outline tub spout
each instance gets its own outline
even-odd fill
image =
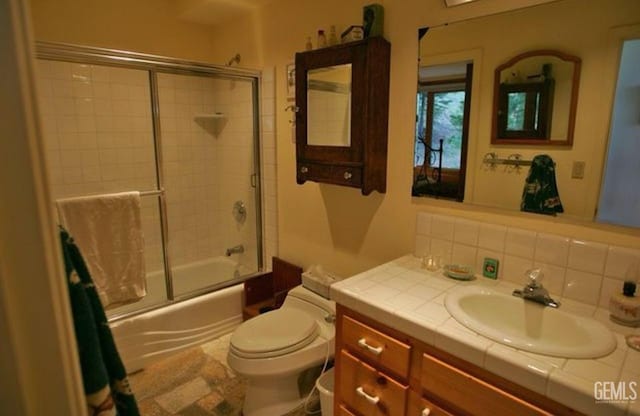
[[[233,247],[229,248],[226,249],[226,256],[230,256],[237,253],[239,254],[244,253],[244,246],[241,244]]]

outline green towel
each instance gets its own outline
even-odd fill
[[[80,252],[67,232],[62,228],[60,234],[77,344],[89,416],[105,416],[109,415],[128,416],[139,416],[139,411],[128,381],[126,371],[119,356],[105,313],[90,275]]]
[[[563,213],[563,207],[561,202],[556,184],[555,175],[555,166],[551,157],[547,155],[537,155],[534,158],[526,180],[521,203],[521,211],[531,212],[550,215],[556,215],[557,212]]]

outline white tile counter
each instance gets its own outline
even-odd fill
[[[564,359],[525,352],[497,343],[462,326],[450,315],[444,305],[444,300],[448,292],[461,285],[486,285],[495,290],[510,293],[519,287],[511,282],[495,281],[478,275],[474,281],[463,282],[447,278],[439,272],[430,272],[422,268],[420,260],[412,255],[408,255],[334,284],[331,288],[331,299],[345,306],[487,370],[581,412],[591,415],[629,415],[640,416],[640,352],[627,347],[624,336],[631,333],[640,334],[639,328],[627,328],[610,322],[608,311],[567,299],[558,299],[561,303],[561,310],[592,317],[603,323],[614,332],[618,342],[617,349],[607,356],[596,359]],[[595,400],[595,382],[613,382],[626,381],[628,397],[635,394],[627,387],[632,385],[637,393],[635,401],[627,400],[611,403]]]

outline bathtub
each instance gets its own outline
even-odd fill
[[[242,321],[242,299],[243,285],[241,283],[232,286],[117,321],[110,325],[120,354],[126,368],[129,373],[139,370],[153,362],[182,350],[219,337],[233,331]],[[173,268],[174,293],[178,296],[208,286],[222,283],[240,276],[240,271],[235,262],[225,257],[218,257],[179,266]],[[122,313],[164,303],[164,275],[161,271],[149,273],[147,277],[148,295],[139,302],[119,308],[115,312]]]

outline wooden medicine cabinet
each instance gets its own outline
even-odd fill
[[[390,49],[390,43],[380,36],[359,41],[298,53],[295,58],[296,112],[296,177],[298,185],[310,181],[360,188],[363,195],[367,195],[375,190],[381,193],[386,193],[386,174]]]

